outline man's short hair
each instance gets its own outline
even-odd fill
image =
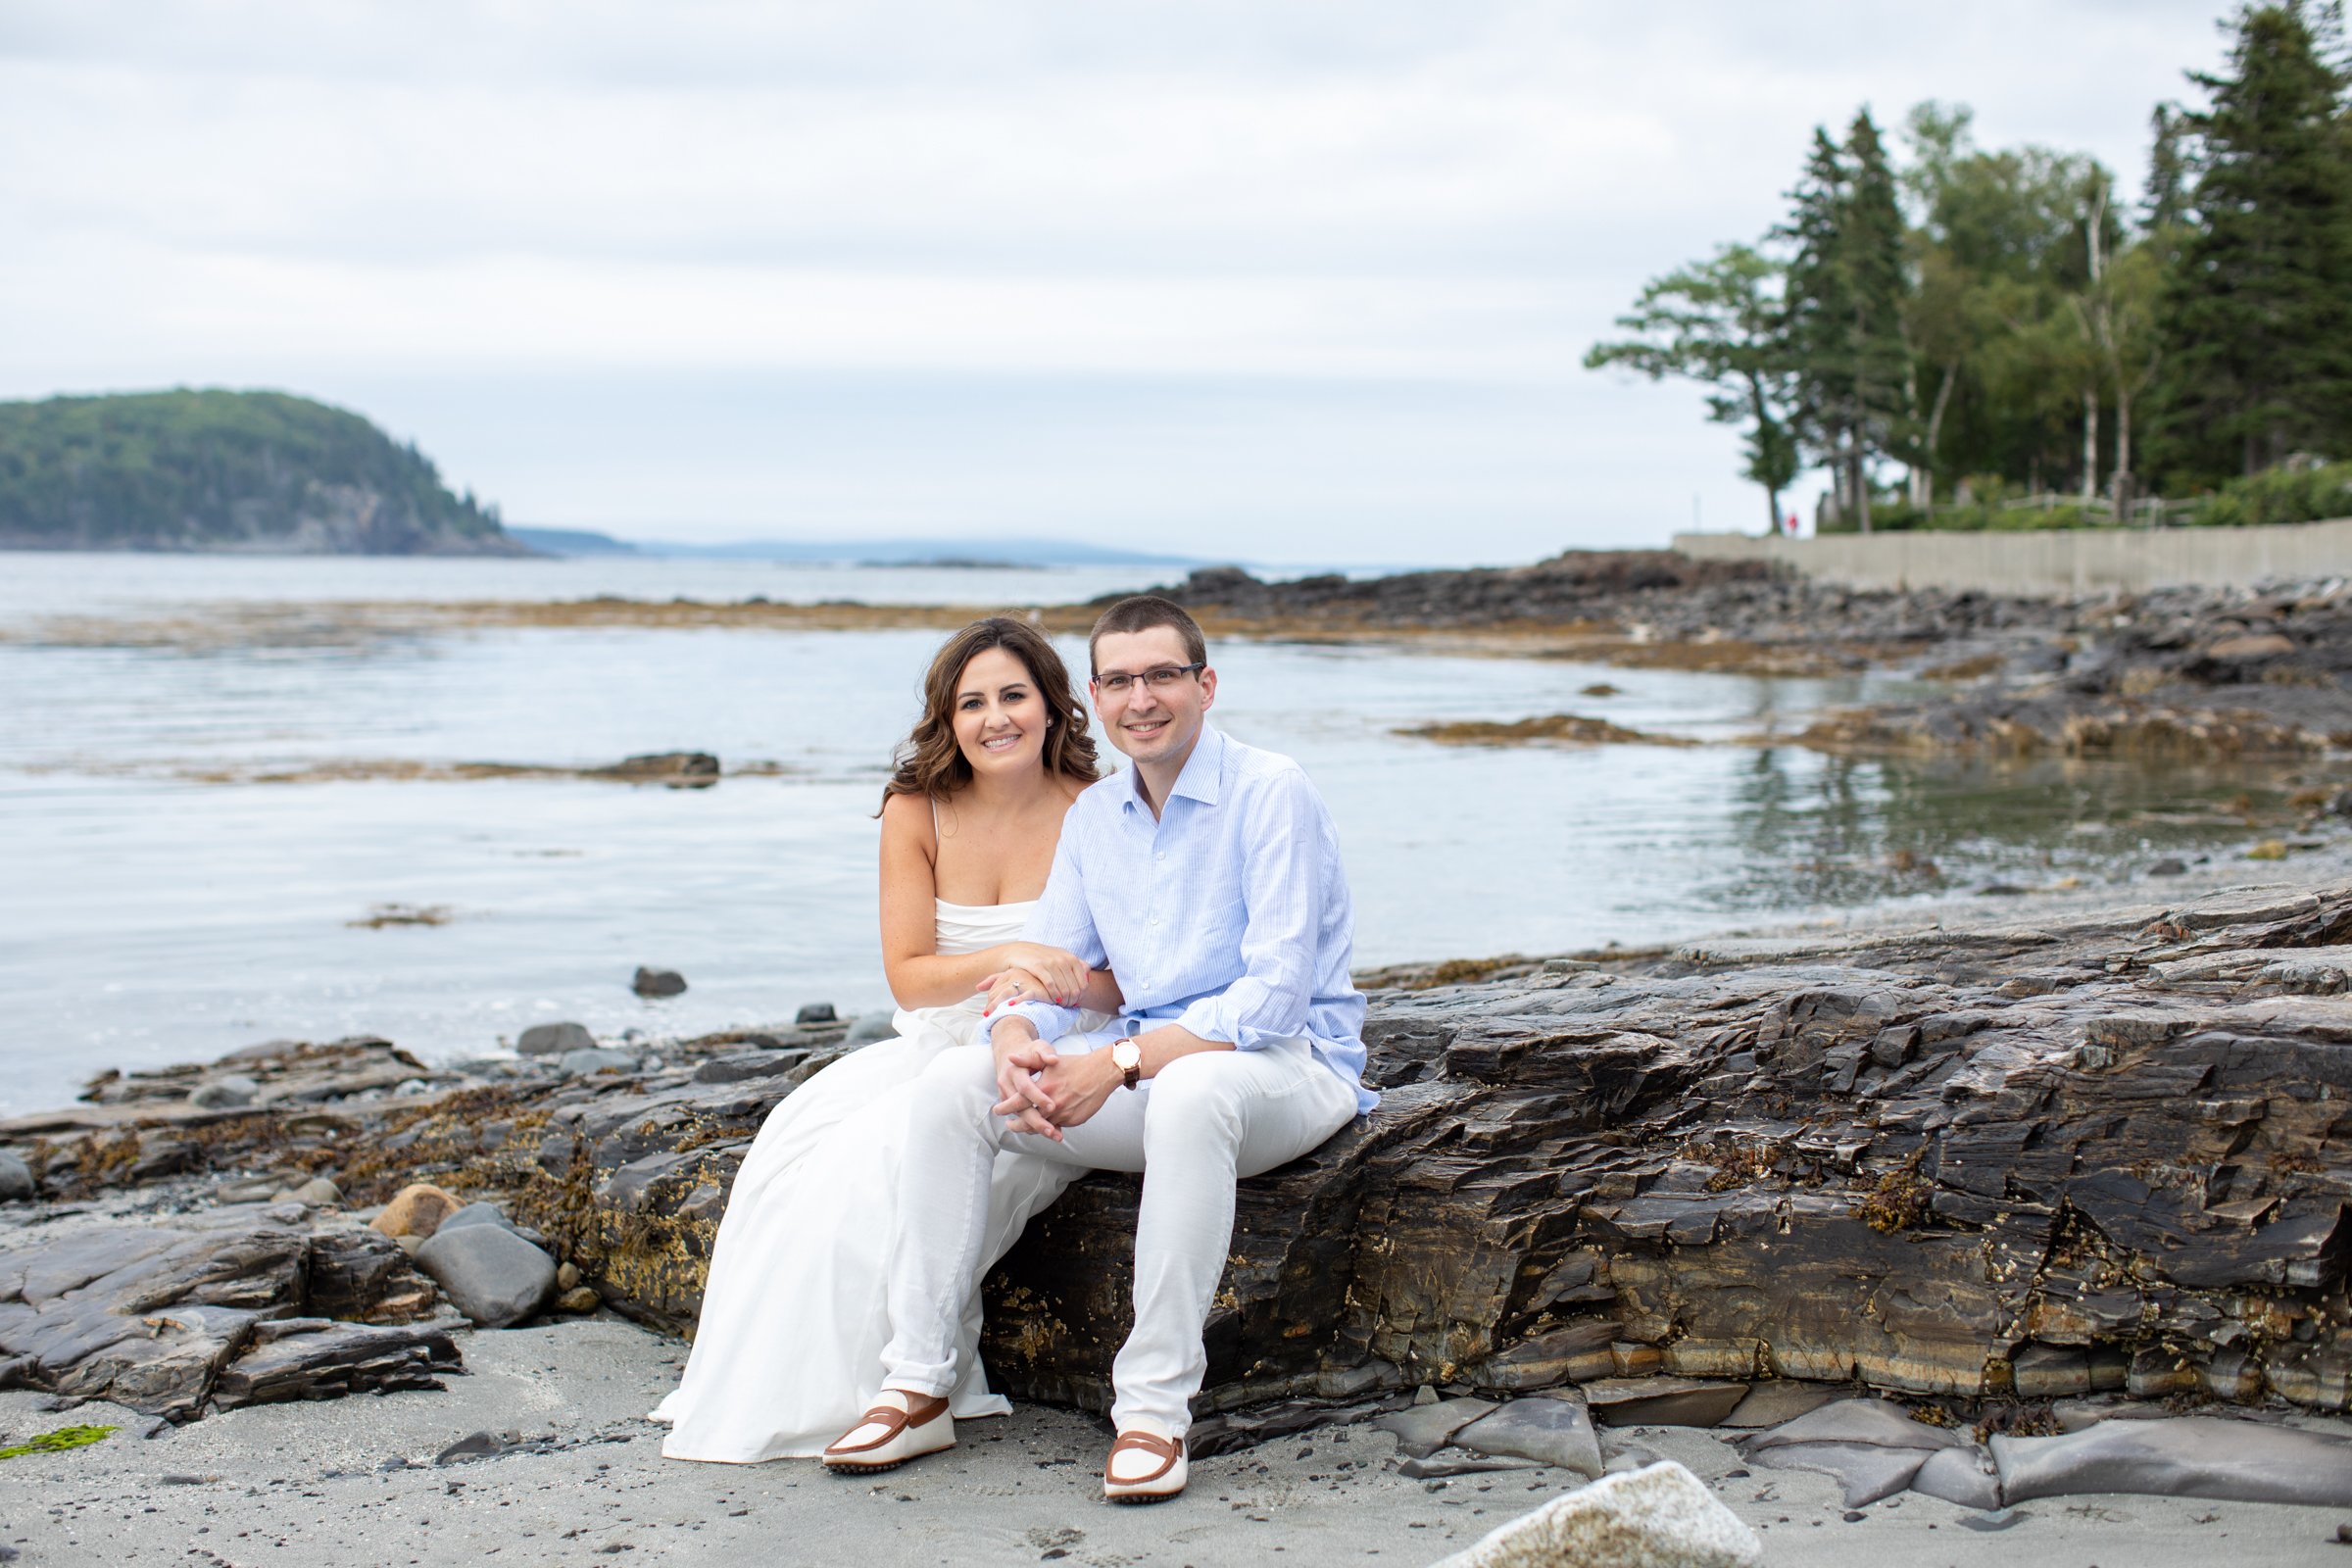
[[[1100,616],[1089,635],[1090,666],[1100,671],[1095,652],[1101,638],[1107,634],[1129,634],[1163,626],[1175,629],[1181,635],[1188,662],[1205,665],[1207,659],[1204,636],[1198,622],[1178,604],[1160,595],[1136,595],[1115,602]]]

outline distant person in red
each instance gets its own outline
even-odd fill
[[[1787,517],[1785,532],[1788,536],[1794,537],[1798,532],[1798,514],[1792,511]]]

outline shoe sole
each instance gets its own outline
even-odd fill
[[[1182,1495],[1184,1490],[1180,1488],[1173,1491],[1105,1493],[1105,1500],[1111,1503],[1125,1505],[1141,1505],[1166,1501]]]

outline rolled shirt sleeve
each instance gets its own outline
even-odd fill
[[[1306,1034],[1320,954],[1320,900],[1325,858],[1333,852],[1322,804],[1301,772],[1294,764],[1250,798],[1246,832],[1250,851],[1244,869],[1245,922],[1240,944],[1245,973],[1221,991],[1195,999],[1174,1021],[1200,1038],[1250,1050]]]

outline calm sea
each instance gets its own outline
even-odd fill
[[[605,1034],[775,1022],[819,1000],[852,1013],[888,1005],[875,955],[874,808],[893,744],[910,722],[934,633],[618,629],[422,630],[352,620],[352,603],[630,598],[1032,606],[1150,585],[1150,571],[862,569],[639,560],[487,562],[0,555],[0,1112],[62,1102],[96,1069],[203,1058],[257,1040],[379,1033],[433,1059],[484,1054],[534,1021],[574,1018]],[[1910,689],[1888,679],[1795,680],[1620,670],[1557,662],[1238,642],[1219,647],[1219,721],[1236,737],[1298,757],[1321,785],[1341,825],[1358,907],[1358,963],[1642,944],[1983,883],[2132,875],[2153,852],[2226,839],[2232,828],[2192,808],[2247,781],[2062,766],[2004,771],[1838,761],[1786,746],[1451,749],[1394,733],[1423,720],[1589,712],[1628,727],[1719,742],[1800,721],[1822,706],[1899,699]],[[280,783],[207,781],[322,765],[478,761],[589,766],[672,749],[780,768],[694,793],[563,778]],[[639,1002],[626,984],[640,962],[679,968],[692,989],[667,1003]],[[394,906],[439,911],[439,924],[368,923]]]

